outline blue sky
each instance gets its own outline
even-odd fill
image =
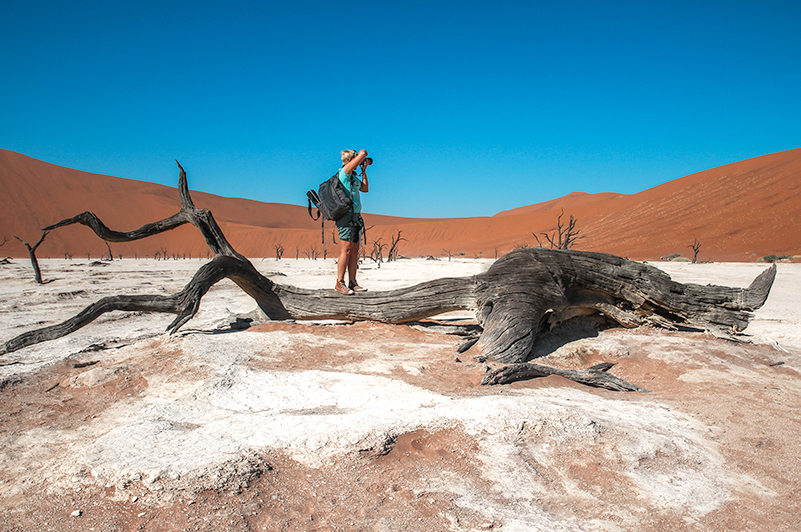
[[[691,173],[755,156],[801,147],[801,1],[615,2],[291,2],[47,1],[4,2],[0,17],[0,147],[53,163],[86,171],[176,186],[175,158],[188,170],[191,189],[267,202],[304,204],[306,192],[336,171],[341,148],[367,149],[376,161],[370,172],[371,192],[363,200],[366,212],[413,217],[480,216],[556,198],[574,191],[634,193]]]

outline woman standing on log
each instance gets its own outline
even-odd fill
[[[340,153],[343,165],[339,172],[339,178],[349,196],[352,192],[353,210],[336,221],[340,240],[340,254],[337,266],[337,282],[334,290],[349,295],[359,291],[366,291],[358,283],[356,279],[360,241],[361,235],[364,229],[364,222],[361,216],[360,192],[369,192],[369,185],[366,172],[362,171],[361,180],[356,173],[356,168],[361,164],[365,167],[372,163],[372,159],[367,158],[368,152],[363,149],[358,152],[354,150],[344,150]],[[344,277],[347,268],[349,283],[345,284]]]

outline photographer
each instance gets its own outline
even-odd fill
[[[336,221],[341,247],[339,259],[337,263],[337,283],[334,290],[344,294],[352,294],[359,291],[366,291],[356,280],[360,242],[360,238],[364,230],[364,222],[361,216],[361,209],[360,192],[369,192],[369,185],[365,168],[372,163],[372,159],[367,157],[367,151],[363,149],[358,152],[354,150],[345,150],[341,152],[342,167],[339,172],[339,178],[349,196],[352,191],[353,210]],[[349,282],[346,286],[344,279],[346,268],[348,272]],[[361,180],[357,174],[356,170],[361,165],[362,169]]]

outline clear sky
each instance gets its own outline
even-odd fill
[[[801,147],[801,1],[704,1],[420,2],[186,1],[5,1],[0,12],[0,146],[65,167],[176,186],[175,158],[188,170],[190,188],[224,196],[305,205],[305,192],[337,171],[341,148],[367,149],[376,161],[370,172],[371,192],[363,200],[366,212],[413,217],[480,216],[552,199],[574,191],[634,193],[694,172],[756,156]]]

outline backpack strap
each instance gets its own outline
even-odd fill
[[[308,192],[307,190],[308,210],[309,216],[315,221],[321,217],[321,213],[318,207],[317,209],[317,216],[315,217],[312,213],[312,205],[316,205],[319,204],[319,197],[315,191],[309,190]]]

